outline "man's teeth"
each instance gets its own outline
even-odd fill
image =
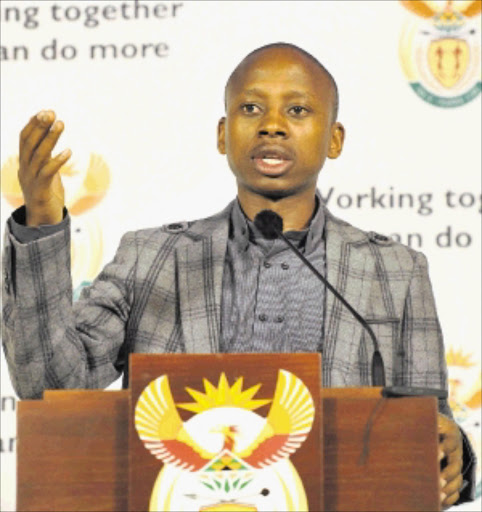
[[[270,165],[277,165],[283,163],[284,160],[280,159],[272,158],[263,158],[262,161],[267,164]]]

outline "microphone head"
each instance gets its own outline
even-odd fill
[[[269,210],[263,210],[257,214],[254,220],[255,225],[265,238],[269,240],[273,240],[277,238],[282,233],[283,229],[283,222],[282,217],[273,211]]]

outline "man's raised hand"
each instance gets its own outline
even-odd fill
[[[60,120],[55,120],[55,113],[49,110],[45,110],[32,117],[20,134],[19,155],[19,180],[24,198],[26,209],[26,225],[31,226],[37,226],[43,224],[57,224],[63,219],[64,197],[64,190],[59,173],[60,168],[67,162],[72,152],[68,149],[52,158],[51,154],[65,126]]]

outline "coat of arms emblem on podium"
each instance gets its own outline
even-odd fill
[[[140,395],[135,408],[135,428],[146,449],[155,457],[164,463],[152,490],[149,509],[170,511],[197,510],[201,512],[230,511],[299,511],[308,510],[307,498],[302,481],[290,458],[306,439],[312,427],[315,411],[312,396],[303,382],[291,372],[279,370],[273,398],[260,400],[254,398],[261,384],[243,390],[243,377],[238,377],[231,386],[224,373],[220,374],[217,387],[204,378],[204,393],[190,388],[185,389],[193,399],[193,403],[174,403],[167,375],[162,375],[148,384]],[[186,421],[182,421],[177,408],[195,413]],[[270,404],[269,414],[265,417],[253,411]]]

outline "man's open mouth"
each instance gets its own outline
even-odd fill
[[[293,157],[290,151],[282,147],[260,147],[253,151],[252,158],[256,169],[263,174],[275,177],[283,174],[290,168],[293,163]]]

